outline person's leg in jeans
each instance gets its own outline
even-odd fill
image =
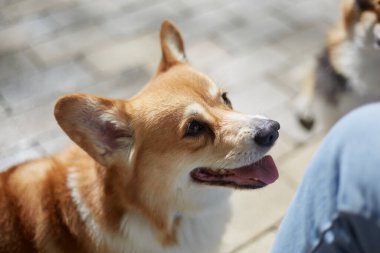
[[[304,178],[290,207],[281,225],[271,253],[375,253],[380,252],[380,103],[359,108],[345,117],[329,132],[306,172]]]

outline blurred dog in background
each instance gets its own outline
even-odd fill
[[[359,105],[374,101],[380,100],[380,0],[343,0],[342,4],[340,21],[327,33],[326,45],[306,79],[302,90],[296,101],[295,109],[297,118],[303,127],[309,130],[317,123],[329,127],[343,115]]]

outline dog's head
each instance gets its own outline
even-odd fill
[[[342,11],[343,23],[355,41],[362,46],[369,48],[373,48],[378,49],[380,48],[380,0],[343,0]]]
[[[199,206],[203,200],[207,202],[219,201],[208,196],[206,201],[204,196],[213,192],[221,192],[221,186],[240,188],[259,188],[274,182],[278,176],[277,170],[270,156],[264,156],[278,138],[279,123],[262,117],[247,115],[234,111],[226,93],[205,75],[195,70],[188,64],[181,35],[174,25],[167,21],[162,24],[161,35],[162,59],[155,77],[136,95],[128,100],[114,100],[90,95],[78,94],[61,97],[55,106],[55,116],[59,124],[69,137],[83,149],[107,171],[117,172],[119,177],[125,184],[125,193],[129,201],[134,201],[139,203],[160,201],[160,205],[176,205],[176,209],[189,209],[191,205]]]

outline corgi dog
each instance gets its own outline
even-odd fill
[[[163,252],[190,253],[217,253],[230,214],[229,197],[232,189],[257,189],[272,183],[278,178],[278,172],[272,157],[265,154],[274,144],[279,135],[280,123],[263,117],[247,115],[234,111],[226,93],[205,75],[192,68],[186,58],[183,41],[179,31],[170,21],[164,21],[161,27],[160,35],[162,58],[156,74],[140,92],[128,100],[116,100],[87,94],[73,94],[60,97],[55,106],[54,115],[59,125],[75,144],[66,150],[48,157],[16,165],[0,174],[0,252],[20,253],[51,252],[109,253],[159,253]]]
[[[324,126],[329,127],[338,119],[343,115],[359,105],[374,101],[380,101],[380,0],[343,0],[341,10],[341,16],[338,24],[329,31],[327,35],[326,45],[306,79],[304,85],[303,89],[296,101],[296,113],[299,121],[305,129],[311,129],[316,121]]]

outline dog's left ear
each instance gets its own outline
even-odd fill
[[[160,34],[160,38],[162,54],[162,58],[160,64],[158,68],[157,73],[166,71],[171,67],[177,64],[186,63],[187,61],[185,53],[184,45],[182,37],[179,31],[173,23],[165,19],[161,26]]]
[[[130,118],[126,111],[126,104],[122,101],[112,100],[91,95],[81,94],[72,94],[60,98],[56,104],[54,114],[58,123],[70,138],[99,163],[104,166],[109,167],[120,161],[120,158],[124,159],[128,157],[133,141],[133,132],[130,123]]]

